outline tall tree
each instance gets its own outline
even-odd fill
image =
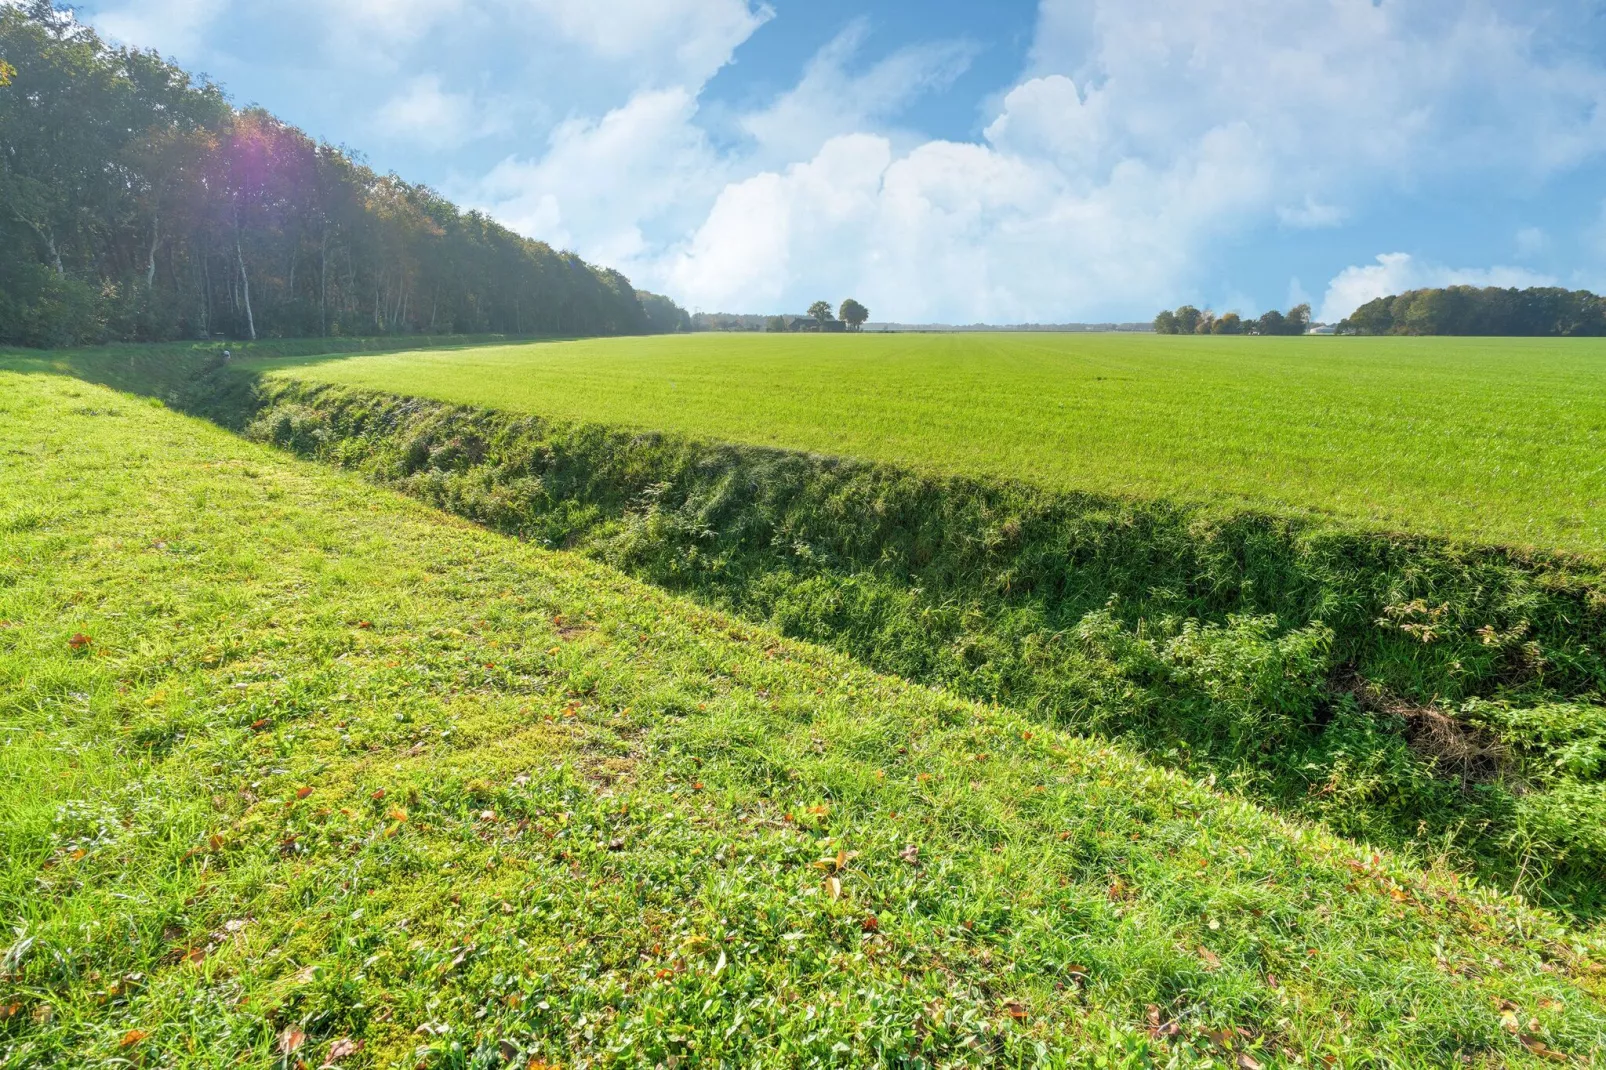
[[[849,330],[856,331],[860,330],[869,317],[869,310],[855,299],[849,298],[841,304],[838,317],[847,325]]]
[[[218,88],[149,53],[111,46],[48,0],[19,5],[0,1],[0,60],[12,85],[0,94],[0,344],[52,345],[111,340],[435,332],[591,335],[688,329],[690,319],[671,300],[637,292],[626,277],[515,234],[477,213],[464,213],[429,188],[374,171],[260,109],[235,110]]]
[[[830,321],[833,317],[833,313],[829,303],[823,300],[814,302],[808,309],[808,315],[823,324]]]
[[[1281,311],[1273,309],[1262,314],[1256,322],[1256,333],[1270,336],[1288,334],[1288,320]]]

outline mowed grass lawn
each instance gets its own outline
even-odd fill
[[[1189,338],[1113,335],[963,334],[830,336],[703,335],[568,342],[258,365],[294,376],[540,415],[894,462],[923,469],[1025,480],[1052,488],[1318,513],[1381,526],[1471,539],[1591,552],[1606,548],[1606,340],[1350,338]]]
[[[444,1067],[637,1065],[1462,1066],[1589,1064],[1606,1045],[1600,940],[1440,871],[1429,873],[1152,768],[1123,750],[870,673],[850,661],[699,609],[572,556],[544,552],[142,401],[63,377],[0,374],[0,1067]]]

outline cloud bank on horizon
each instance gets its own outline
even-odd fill
[[[1030,36],[1013,47],[993,38],[987,5],[938,36],[884,30],[912,0],[854,5],[790,70],[771,47],[823,10],[796,0],[287,0],[95,0],[80,14],[114,39],[159,48],[320,135],[368,149],[376,164],[428,182],[520,231],[625,271],[636,283],[707,311],[799,310],[816,297],[858,295],[880,320],[1016,322],[1143,318],[1184,301],[1252,312],[1307,295],[1301,277],[1315,283],[1318,318],[1333,321],[1382,293],[1449,283],[1597,286],[1606,280],[1606,217],[1600,192],[1606,132],[1606,26],[1589,0],[1042,0],[1027,13]],[[956,115],[941,135],[930,132],[933,100]]]

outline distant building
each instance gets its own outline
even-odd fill
[[[843,333],[847,331],[847,325],[843,320],[835,319],[821,321],[809,316],[788,317],[787,331],[797,333]]]
[[[1336,334],[1336,327],[1329,325],[1318,325],[1311,328],[1307,333],[1311,335],[1332,335]]]

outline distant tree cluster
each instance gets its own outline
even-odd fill
[[[754,314],[704,313],[699,312],[691,316],[691,330],[701,332],[705,331],[724,332],[761,332],[767,329],[766,324],[771,317]]]
[[[371,171],[344,151],[318,142],[261,109],[234,110],[219,89],[148,53],[111,47],[48,0],[0,5],[0,325],[0,344],[64,345],[111,340],[420,333],[619,334],[689,329],[689,317],[666,298],[638,293],[624,276],[515,234],[476,212],[464,213],[429,188]]]
[[[1338,326],[1339,333],[1377,335],[1547,336],[1606,336],[1606,299],[1587,291],[1570,291],[1559,288],[1504,289],[1454,286],[1446,288],[1416,290],[1367,302]]]
[[[807,310],[807,320],[803,321],[794,320],[790,322],[783,321],[783,329],[789,330],[810,329],[843,331],[858,331],[869,318],[869,310],[857,300],[850,298],[843,302],[835,312],[829,302],[822,300],[814,302]],[[807,321],[812,320],[816,326],[809,327]]]
[[[693,328],[691,315],[666,296],[638,290],[636,296],[646,320],[646,333],[661,334],[690,332]]]
[[[1276,310],[1268,311],[1257,319],[1245,320],[1236,312],[1228,312],[1219,316],[1209,310],[1201,310],[1189,304],[1172,311],[1162,311],[1153,322],[1154,332],[1160,334],[1274,335],[1303,335],[1311,326],[1311,306],[1302,303],[1285,314]]]

